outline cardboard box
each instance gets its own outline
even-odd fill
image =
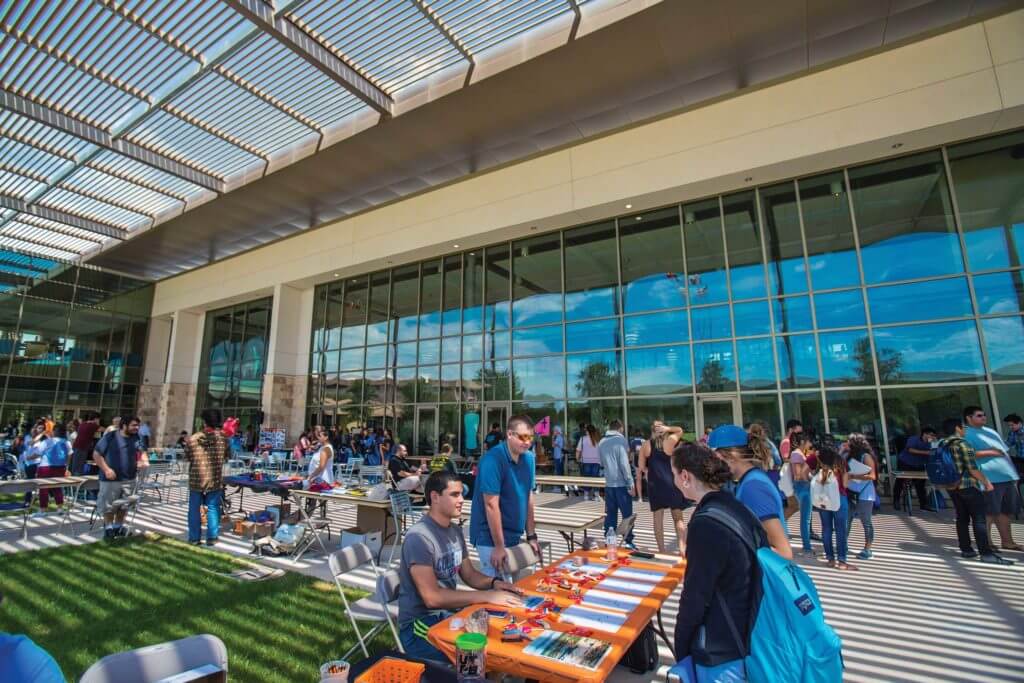
[[[376,555],[380,551],[382,543],[382,535],[381,531],[364,531],[357,527],[353,528],[342,530],[340,547],[344,548],[358,543],[362,543],[368,546],[372,553]]]
[[[274,526],[272,522],[257,523],[245,520],[242,524],[242,534],[243,538],[254,539],[272,535],[274,532]]]

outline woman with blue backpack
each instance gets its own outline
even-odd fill
[[[678,662],[669,672],[685,683],[776,683],[780,681],[800,681],[804,683],[832,683],[842,679],[841,640],[825,622],[822,607],[814,584],[802,569],[771,549],[761,524],[751,511],[722,487],[734,477],[728,464],[718,455],[700,444],[683,443],[674,450],[671,462],[674,482],[684,497],[698,504],[688,526],[687,565],[675,632],[674,653]]]

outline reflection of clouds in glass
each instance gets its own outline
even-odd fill
[[[513,304],[515,324],[519,325],[536,324],[561,320],[563,307],[562,297],[561,293],[546,293],[533,295],[527,298],[518,300]]]
[[[575,319],[613,315],[616,311],[614,286],[609,288],[594,289],[586,291],[570,292],[565,293],[565,318],[570,319]],[[572,284],[567,282],[567,287]]]
[[[875,339],[878,355],[887,352],[900,354],[902,359],[902,371],[905,379],[915,379],[914,375],[925,375],[935,379],[946,377],[978,376],[983,373],[977,334],[973,321],[908,327],[875,329]]]
[[[678,346],[628,351],[626,356],[627,372],[627,390],[631,393],[666,393],[684,391],[690,391],[692,380],[689,352],[689,348],[685,345]]]
[[[668,274],[676,277],[668,277],[664,272],[650,275],[624,285],[624,303],[627,311],[637,311],[664,308],[679,307],[685,305],[685,295],[682,289],[682,274]]]
[[[957,273],[963,270],[958,237],[954,234],[931,232],[919,232],[894,237],[878,242],[862,246],[862,254],[864,262],[865,279],[869,284]]]
[[[1021,352],[1021,343],[1024,338],[1024,319],[1018,316],[1013,317],[986,319],[982,321],[983,330],[989,361],[993,375],[998,375],[1004,378],[1015,378],[1024,376],[1024,356]]]

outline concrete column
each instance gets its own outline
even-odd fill
[[[300,289],[284,284],[275,285],[267,359],[267,368],[263,386],[262,405],[265,416],[264,425],[286,428],[288,442],[293,442],[304,427],[310,341],[314,292],[313,288]]]
[[[140,419],[149,420],[153,431],[154,445],[163,446],[176,442],[178,432],[185,430],[191,432],[193,426],[203,329],[205,317],[204,313],[181,310],[168,317],[152,319],[144,369],[144,381],[139,400]]]

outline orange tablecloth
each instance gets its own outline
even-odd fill
[[[640,598],[641,604],[629,614],[624,624],[614,633],[594,630],[590,637],[610,643],[612,647],[596,672],[560,663],[551,659],[526,654],[522,651],[530,642],[505,643],[501,641],[501,633],[509,620],[490,618],[486,655],[488,671],[500,671],[525,678],[562,683],[578,681],[598,682],[606,679],[634,641],[681,582],[685,568],[685,559],[673,566],[662,562],[645,562],[636,558],[630,558],[628,568],[647,569],[667,574],[646,597]],[[553,592],[541,592],[537,590],[538,582],[548,574],[543,569],[517,582],[527,595],[554,599],[557,605],[564,610],[575,603],[568,597],[569,591],[560,589]],[[465,631],[451,630],[448,618],[429,629],[428,640],[455,662],[455,639]],[[606,564],[604,550],[574,552],[558,560],[553,566],[557,566],[569,558],[581,556],[590,564]],[[554,631],[573,631],[574,625],[547,618]],[[465,608],[454,615],[465,619],[482,604]],[[526,619],[526,609],[510,610],[519,622]],[[629,554],[622,550],[619,558],[627,558]],[[614,592],[598,583],[596,588]],[[611,570],[607,575],[614,576],[616,570]]]

